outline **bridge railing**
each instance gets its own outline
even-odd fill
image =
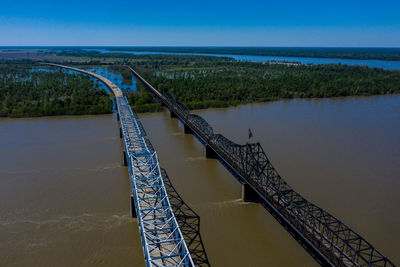
[[[49,65],[77,71],[99,79],[114,93],[116,100],[117,116],[119,117],[125,152],[124,155],[128,168],[131,182],[133,203],[135,212],[132,209],[132,215],[137,215],[143,250],[147,266],[178,266],[193,267],[194,264],[182,233],[178,224],[170,203],[168,197],[161,173],[157,156],[149,141],[145,138],[146,134],[143,127],[136,114],[132,112],[127,100],[120,89],[113,83],[107,79],[95,73],[88,71],[58,64],[46,63]],[[158,92],[153,91],[157,96],[162,97]]]
[[[265,199],[296,228],[317,248],[333,263],[337,266],[395,266],[392,262],[385,257],[363,238],[335,217],[319,207],[309,202],[291,188],[280,176],[270,162],[262,149],[260,144],[237,145],[221,135],[215,139],[216,146],[214,150],[232,165],[252,187]]]
[[[117,101],[121,127],[123,134],[124,147],[127,154],[127,163],[130,175],[135,208],[142,240],[143,249],[146,262],[148,266],[194,266],[191,256],[180,228],[171,206],[162,177],[156,152],[150,150],[142,132],[143,128],[135,117],[125,97],[118,97]]]
[[[214,136],[213,128],[209,125],[207,121],[200,116],[195,114],[190,114],[187,116],[188,124],[189,122],[193,129],[201,129],[201,131],[202,135],[205,140],[209,140],[210,138]]]
[[[378,251],[368,242],[358,234],[334,216],[305,199],[291,188],[281,177],[272,165],[259,143],[240,145],[219,134],[214,134],[212,127],[201,117],[193,114],[182,104],[178,102],[170,94],[165,94],[159,97],[170,111],[174,113],[186,124],[208,145],[242,177],[275,211],[321,254],[333,264],[337,266],[395,266],[392,262]],[[146,82],[145,86],[157,96],[156,89]],[[144,81],[140,75],[139,80]]]

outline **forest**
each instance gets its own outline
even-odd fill
[[[400,93],[400,70],[386,70],[362,66],[350,66],[338,64],[316,65],[311,64],[305,65],[291,63],[277,62],[262,63],[239,61],[226,57],[183,55],[136,55],[120,53],[103,54],[93,51],[75,50],[63,53],[78,57],[82,56],[89,59],[85,62],[65,62],[64,64],[79,66],[96,66],[104,58],[108,58],[110,63],[101,66],[110,66],[112,71],[121,73],[125,82],[131,82],[132,75],[125,65],[131,66],[162,93],[169,93],[192,110],[211,107],[225,107],[239,104],[295,98],[317,98],[389,94]],[[31,116],[89,114],[111,113],[112,109],[112,102],[109,95],[98,87],[91,79],[80,74],[70,74],[60,71],[54,72],[42,71],[31,72],[32,65],[37,63],[25,60],[13,61],[2,60],[0,64],[0,116],[18,117]],[[162,110],[161,104],[155,101],[139,82],[138,91],[127,93],[127,98],[136,112],[153,112]]]
[[[223,54],[245,55],[268,56],[291,57],[302,57],[325,58],[359,59],[367,60],[368,59],[396,61],[400,61],[400,48],[364,48],[328,47],[102,47],[105,49],[112,51],[126,51],[149,52],[189,53]]]
[[[156,101],[151,93],[146,90],[144,86],[140,83],[137,83],[137,91],[126,95],[128,102],[131,106],[134,111],[138,113],[151,112],[157,112],[162,111],[162,106],[160,102],[156,102]]]
[[[12,61],[0,61],[0,117],[34,117],[38,116],[71,115],[100,114],[111,113],[113,105],[111,97],[108,93],[98,87],[96,83],[87,76],[80,74],[69,74],[60,70],[56,71],[31,71],[32,67],[35,63],[28,61]]]
[[[164,55],[158,58],[153,55],[137,57],[130,65],[135,69],[156,88],[163,93],[170,93],[179,101],[185,104],[191,109],[195,109],[211,107],[224,107],[243,103],[258,102],[292,98],[314,98],[348,96],[374,95],[400,93],[400,71],[379,69],[375,68],[335,64],[323,65],[312,65],[241,62],[227,59],[214,57],[209,61],[202,57],[190,56],[172,56]]]

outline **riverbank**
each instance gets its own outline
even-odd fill
[[[305,65],[308,64],[339,64],[351,66],[366,66],[375,68],[392,69],[400,70],[400,61],[393,61],[373,59],[352,59],[340,58],[318,57],[306,57],[284,56],[261,55],[241,54],[236,54],[196,53],[174,52],[148,51],[111,51],[106,49],[94,48],[84,50],[92,52],[91,56],[100,58],[101,56],[105,60],[109,57],[113,56],[121,58],[132,58],[139,55],[173,55],[180,56],[184,55],[210,57],[208,56],[223,58],[230,58],[238,61],[259,62],[265,63],[270,62],[294,62]],[[80,54],[80,51],[69,51],[69,54]]]
[[[343,96],[361,96],[395,94],[400,92],[400,71],[396,70],[391,71],[366,67],[338,65],[299,65],[234,61],[228,58],[191,56],[157,55],[140,55],[131,60],[130,65],[137,69],[148,81],[163,93],[168,93],[192,110],[211,108],[220,108],[252,103],[268,102],[286,99],[298,99],[325,98]],[[44,106],[47,98],[34,96],[32,89],[37,85],[31,84],[25,84],[35,76],[61,76],[56,73],[50,73],[39,69],[33,73],[26,73],[13,80],[24,82],[28,93],[18,94],[24,97],[10,103],[6,96],[0,106],[0,116],[21,117],[61,115],[103,114],[111,113],[111,108],[105,106],[91,97],[78,102],[87,102],[94,105],[85,105],[83,109],[71,109],[69,105],[77,105],[72,99],[72,95],[57,95],[55,99],[50,95],[47,102],[47,111]],[[130,103],[137,112],[154,112],[161,111],[161,104],[154,101],[151,95],[136,87],[136,81],[126,68],[116,65],[103,65],[95,66],[94,62],[87,62],[84,66],[90,70],[107,77],[118,84],[127,95]],[[7,65],[13,63],[28,64],[22,61],[6,61]],[[101,83],[97,82],[92,86],[105,89]],[[4,75],[9,76],[9,69],[4,69]],[[69,65],[83,65],[76,62]],[[7,87],[11,80],[7,80]],[[84,96],[83,92],[78,94]]]
[[[329,58],[346,59],[357,59],[366,60],[371,59],[375,60],[400,61],[400,48],[348,48],[340,47],[336,48],[320,47],[101,47],[101,49],[111,51],[145,52],[187,53],[208,54],[222,54],[243,55],[266,56],[289,57]]]
[[[400,186],[398,177],[399,169],[399,125],[400,95],[319,99],[296,99],[264,103],[241,105],[236,107],[201,110],[194,112],[207,120],[216,133],[220,133],[239,144],[260,142],[267,155],[279,173],[297,192],[334,215],[358,232],[397,265],[400,259],[396,250],[397,238],[400,233],[396,227],[400,222],[398,207]],[[307,253],[263,207],[238,201],[241,194],[240,184],[218,161],[204,158],[204,148],[193,135],[184,134],[182,124],[176,119],[171,119],[168,111],[140,115],[141,120],[163,164],[169,171],[174,186],[200,215],[204,240],[211,264],[222,266],[255,266],[269,264],[273,266],[317,266],[311,258],[307,258]],[[248,134],[249,127],[254,136],[249,141]],[[236,229],[241,229],[239,236]],[[225,252],[219,251],[222,246]]]
[[[170,94],[178,101],[184,104],[190,109],[202,109],[212,107],[226,107],[241,104],[275,101],[285,99],[299,99],[322,98],[354,96],[387,95],[400,93],[400,71],[395,70],[391,71],[366,67],[338,65],[297,65],[267,64],[248,62],[234,62],[224,59],[220,60],[214,59],[209,60],[199,57],[161,55],[163,56],[142,56],[130,65],[151,84],[161,92]],[[139,86],[137,93],[138,103],[143,105],[153,103],[152,96]],[[130,101],[133,106],[135,101]]]

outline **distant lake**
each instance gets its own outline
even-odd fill
[[[353,66],[356,65],[387,69],[400,69],[400,61],[367,60],[350,59],[328,58],[319,58],[297,57],[288,57],[268,56],[246,55],[222,54],[195,53],[184,53],[162,52],[151,52],[129,51],[118,51],[103,49],[93,48],[84,50],[91,51],[98,51],[104,53],[125,53],[138,55],[155,54],[180,55],[194,55],[207,56],[230,57],[240,61],[262,62],[275,61],[282,61],[299,62],[302,64],[344,64]]]
[[[88,71],[96,73],[108,79],[118,86],[119,88],[125,92],[129,92],[137,90],[135,77],[134,79],[133,75],[129,84],[124,82],[122,75],[117,71],[113,71],[112,68],[104,67],[92,67],[88,68],[83,66],[79,66],[79,68],[85,69]],[[104,89],[107,90],[109,89],[102,83],[98,81],[99,85]]]

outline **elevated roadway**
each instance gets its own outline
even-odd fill
[[[120,121],[121,135],[124,145],[124,164],[128,166],[131,184],[131,212],[133,217],[137,217],[145,261],[147,266],[195,266],[191,255],[179,226],[169,199],[163,179],[163,174],[160,168],[157,153],[151,149],[146,141],[144,131],[136,116],[132,111],[125,96],[120,89],[113,83],[102,76],[92,72],[68,66],[49,63],[48,65],[79,72],[86,74],[98,79],[106,85],[114,94],[116,101],[117,114]]]

